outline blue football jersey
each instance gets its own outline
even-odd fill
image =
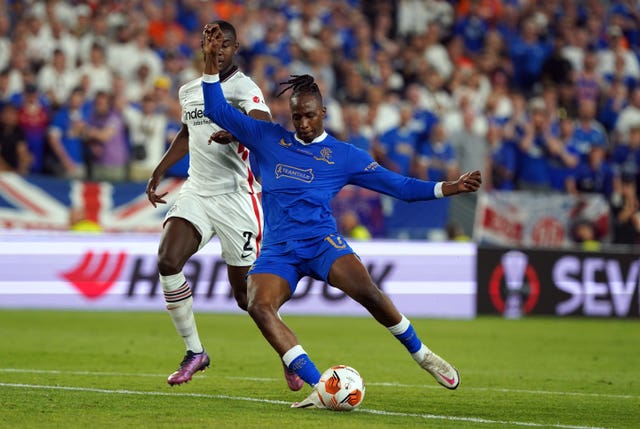
[[[230,132],[243,144],[251,150],[260,168],[262,184],[262,199],[265,225],[264,246],[268,244],[325,237],[337,231],[336,221],[332,214],[330,203],[339,190],[347,184],[357,185],[407,201],[427,200],[436,198],[434,191],[436,183],[403,176],[382,167],[366,152],[333,137],[325,132],[310,143],[306,143],[296,137],[295,132],[289,131],[278,124],[254,119],[237,111],[226,102],[217,76],[205,75],[202,82],[205,104],[204,115]]]

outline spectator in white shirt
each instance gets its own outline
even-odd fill
[[[113,72],[107,65],[105,59],[105,49],[100,43],[95,43],[91,48],[90,60],[80,68],[79,75],[88,79],[88,87],[86,88],[88,98],[93,98],[98,91],[110,93],[112,89],[113,79]]]
[[[73,88],[78,85],[78,77],[74,68],[69,68],[67,62],[67,58],[64,52],[60,49],[54,50],[52,60],[41,68],[37,77],[37,83],[41,92],[45,93],[54,108],[60,106],[66,102],[70,95]]]

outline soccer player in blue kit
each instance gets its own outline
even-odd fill
[[[202,82],[205,105],[205,115],[229,131],[240,141],[246,144],[256,157],[262,175],[264,223],[263,250],[248,274],[248,312],[267,340],[289,368],[314,389],[320,378],[320,372],[301,346],[295,334],[278,316],[278,310],[292,295],[299,280],[305,275],[324,281],[341,290],[363,306],[405,346],[415,361],[444,387],[455,390],[461,380],[457,370],[422,343],[409,320],[398,310],[388,296],[375,285],[363,264],[339,232],[330,207],[331,200],[345,184],[354,184],[407,201],[429,200],[478,190],[481,184],[480,171],[467,172],[452,182],[429,182],[403,176],[381,167],[365,152],[326,133],[324,129],[325,110],[319,89],[310,75],[294,76],[279,95],[292,88],[290,107],[295,132],[288,131],[281,125],[254,119],[240,113],[227,103],[221,89],[218,64],[214,59],[221,46],[222,34],[217,25],[206,25],[204,32],[205,67]],[[291,406],[299,408],[324,408],[313,390],[307,398]]]

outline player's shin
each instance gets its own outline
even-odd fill
[[[200,353],[204,350],[199,337],[192,307],[193,303],[192,292],[182,272],[177,274],[168,276],[160,276],[160,280],[164,293],[167,309],[177,331],[182,337],[185,343],[186,349],[196,353]]]
[[[419,363],[424,358],[424,354],[428,352],[429,350],[422,342],[416,333],[415,330],[409,320],[403,315],[401,321],[397,324],[387,328],[406,348],[415,360]]]

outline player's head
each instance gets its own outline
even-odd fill
[[[233,64],[234,57],[239,48],[239,43],[237,40],[237,35],[235,27],[227,21],[221,20],[217,20],[210,23],[211,26],[217,24],[222,32],[223,36],[223,43],[218,55],[218,64],[220,72],[223,73],[229,69]],[[201,46],[203,46],[203,41],[201,41]]]
[[[281,85],[289,85],[276,95],[279,96],[290,89],[292,89],[290,100],[290,106],[292,121],[295,128],[297,137],[308,143],[323,133],[324,129],[324,119],[326,116],[326,109],[323,105],[323,101],[321,93],[318,86],[315,82],[313,77],[309,75],[291,75],[292,79],[281,83]]]

